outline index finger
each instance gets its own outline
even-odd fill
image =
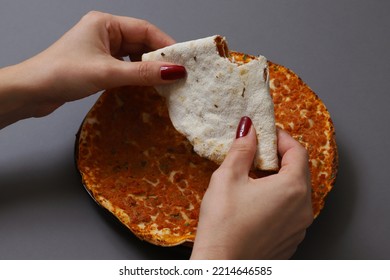
[[[282,158],[281,163],[281,168],[279,173],[287,172],[291,173],[292,172],[308,172],[308,154],[306,149],[297,141],[292,137],[285,131],[279,128],[277,132],[278,134],[278,150],[279,154]]]
[[[149,22],[145,20],[139,19],[120,16],[115,16],[115,20],[119,23],[122,36],[122,39],[125,44],[140,45],[144,45],[147,49],[153,50],[168,46],[174,44],[175,42],[172,37],[167,34],[154,25]]]

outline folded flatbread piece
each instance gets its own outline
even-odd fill
[[[186,79],[174,83],[155,87],[159,94],[166,98],[170,117],[174,127],[190,141],[196,153],[221,165],[227,153],[235,136],[237,124],[242,116],[249,116],[252,120],[257,133],[258,143],[257,151],[254,161],[255,168],[262,170],[278,170],[278,164],[276,130],[273,103],[268,84],[269,80],[267,59],[262,56],[256,57],[247,63],[237,62],[230,56],[226,41],[223,37],[216,35],[210,37],[176,44],[143,55],[142,61],[164,61],[185,66],[187,73]]]

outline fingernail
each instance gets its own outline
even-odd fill
[[[246,116],[242,117],[237,128],[236,135],[236,139],[239,138],[246,136],[248,133],[252,124],[252,122],[250,118]]]
[[[186,76],[186,71],[185,67],[178,65],[170,65],[166,66],[162,66],[160,69],[161,73],[161,78],[164,80],[175,80],[183,78]]]

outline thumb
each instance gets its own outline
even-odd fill
[[[109,82],[113,84],[109,87],[115,87],[127,85],[150,86],[162,84],[169,83],[178,79],[186,78],[186,70],[183,66],[171,64],[164,62],[133,62],[116,60],[113,72],[110,76],[111,81]]]
[[[237,128],[236,138],[233,142],[231,147],[226,157],[221,165],[221,167],[229,168],[237,174],[247,176],[253,164],[254,156],[255,156],[257,143],[256,132],[249,117],[242,117]]]

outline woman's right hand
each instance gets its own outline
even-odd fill
[[[281,167],[279,173],[254,180],[248,176],[256,150],[256,134],[249,118],[243,118],[240,123],[237,135],[227,156],[222,164],[213,174],[208,188],[201,204],[200,217],[197,233],[191,259],[286,259],[291,257],[299,244],[304,239],[306,228],[312,223],[313,215],[311,201],[311,188],[308,164],[308,156],[305,148],[285,131],[278,129],[278,151],[281,158]]]

